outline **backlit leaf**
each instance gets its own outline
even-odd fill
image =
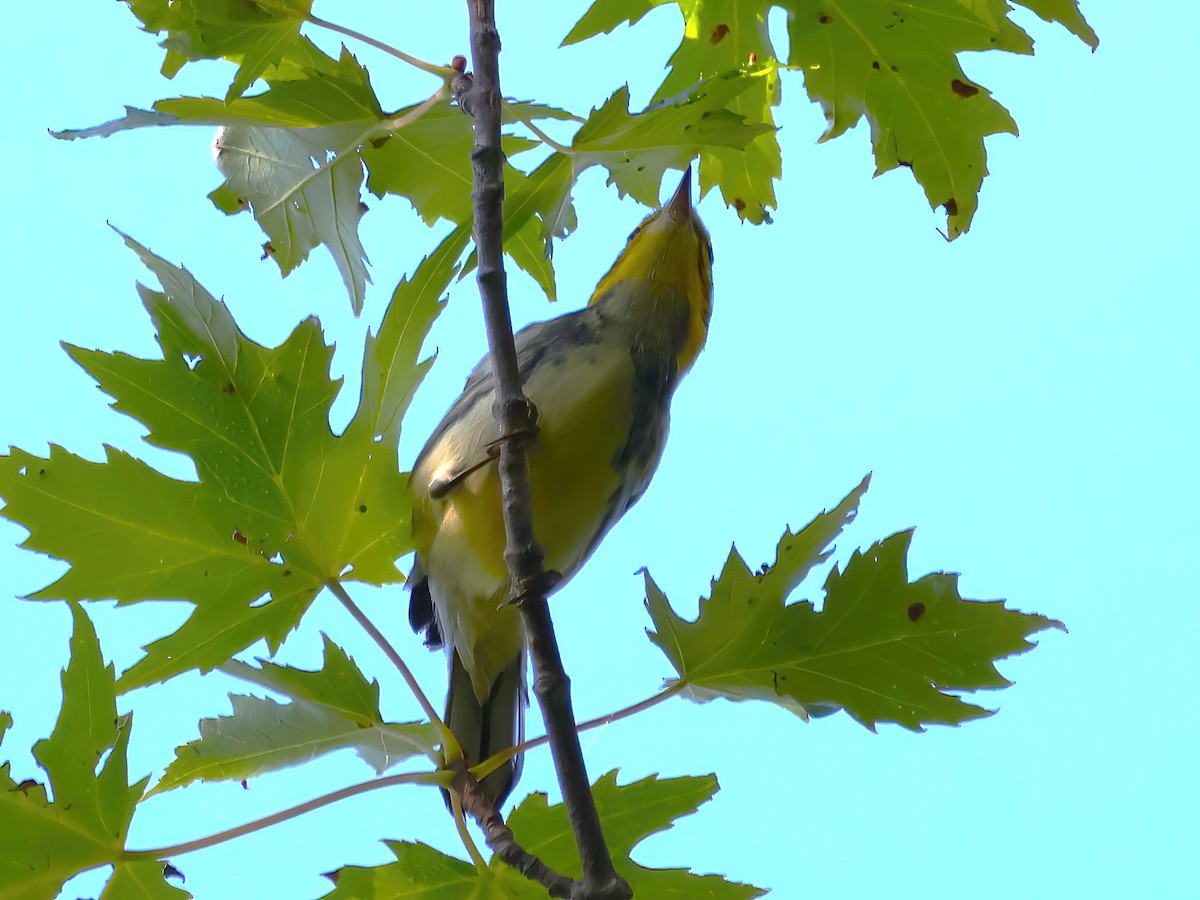
[[[209,671],[260,639],[274,652],[325,583],[344,578],[379,584],[402,580],[394,561],[409,549],[407,484],[398,467],[396,440],[401,415],[423,373],[417,355],[468,238],[458,230],[396,290],[377,337],[368,338],[363,395],[354,419],[341,436],[332,433],[328,415],[339,386],[329,378],[330,351],[314,318],[301,323],[280,347],[268,350],[239,332],[225,306],[203,289],[185,269],[172,266],[128,238],[127,243],[157,275],[165,291],[140,290],[164,351],[161,361],[69,347],[69,352],[115,400],[114,408],[145,423],[149,443],[187,455],[196,465],[197,481],[177,481],[120,451],[107,447],[105,463],[91,463],[55,447],[47,460],[16,450],[0,458],[0,493],[8,503],[3,514],[31,531],[24,545],[70,562],[71,568],[55,583],[33,595],[38,599],[185,600],[194,608],[181,629],[149,645],[147,655],[120,679],[124,690],[166,679],[193,668]]]
[[[1062,624],[1046,617],[1007,609],[1003,602],[965,601],[957,591],[957,576],[938,572],[909,583],[905,561],[912,532],[902,532],[853,555],[843,571],[835,567],[824,584],[825,598],[819,613],[809,600],[785,605],[790,592],[827,553],[828,542],[852,517],[866,482],[831,512],[823,514],[795,535],[787,531],[779,544],[776,562],[753,573],[734,550],[707,598],[701,600],[699,617],[692,623],[678,616],[647,574],[648,607],[656,630],[649,635],[676,667],[685,695],[700,702],[717,698],[772,701],[804,717],[843,710],[872,730],[878,722],[893,722],[917,731],[930,724],[954,724],[991,714],[951,693],[1009,686],[994,666],[995,661],[1033,648],[1029,635]]]
[[[62,675],[63,704],[51,735],[34,745],[34,756],[48,777],[47,783],[13,781],[8,762],[0,766],[0,897],[13,900],[44,900],[56,897],[64,882],[76,874],[117,860],[122,852],[132,816],[148,779],[129,785],[126,753],[133,717],[117,715],[113,666],[105,666],[93,626],[80,607],[73,606],[74,628],[69,666]],[[142,868],[138,875],[153,886],[145,896],[159,898],[187,896],[167,886],[157,863],[157,882]],[[0,740],[11,725],[10,715],[0,712]],[[110,896],[136,898],[136,893],[121,892]]]

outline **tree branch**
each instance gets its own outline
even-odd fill
[[[494,0],[468,0],[474,77],[464,109],[474,116],[475,144],[472,154],[475,183],[473,203],[479,281],[496,389],[496,417],[505,440],[500,445],[499,468],[507,542],[505,556],[516,600],[520,605],[535,672],[534,691],[542,710],[559,781],[580,854],[583,878],[567,895],[582,900],[624,900],[633,894],[613,868],[594,803],[571,708],[568,679],[563,668],[545,596],[551,583],[543,567],[544,551],[534,538],[527,449],[536,437],[536,410],[523,394],[507,298],[503,259],[503,153],[501,145],[501,99],[498,58],[500,43],[494,17]],[[480,821],[492,843],[491,821]]]

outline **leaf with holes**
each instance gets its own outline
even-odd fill
[[[716,74],[775,59],[767,22],[771,11],[778,7],[788,12],[789,67],[803,72],[809,97],[823,107],[829,125],[822,141],[839,136],[865,117],[870,126],[877,174],[905,165],[920,183],[931,206],[945,208],[950,239],[966,231],[977,208],[979,190],[987,171],[984,138],[997,133],[1017,133],[1014,120],[986,89],[963,73],[958,54],[989,49],[1032,54],[1034,45],[1028,34],[1009,18],[1013,7],[1005,0],[874,0],[868,3],[839,0],[674,0],[685,18],[684,38],[670,60],[670,72],[654,96],[659,101]],[[765,221],[774,202],[773,181],[781,172],[779,149],[772,134],[763,134],[741,154],[717,148],[705,149],[701,164],[701,188],[719,186],[726,201],[752,222]],[[647,12],[669,0],[596,0],[563,41],[570,44],[613,30],[619,23],[637,23]],[[1048,22],[1058,22],[1094,49],[1099,41],[1079,11],[1077,0],[1015,0]],[[773,124],[772,107],[779,103],[778,82],[772,75],[729,105],[749,122]]]

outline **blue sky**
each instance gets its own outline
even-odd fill
[[[983,722],[916,735],[886,725],[874,736],[842,715],[807,725],[774,706],[677,701],[583,737],[592,775],[620,767],[623,779],[717,772],[723,788],[711,804],[638,850],[644,865],[692,867],[773,888],[779,898],[1174,897],[1188,893],[1198,787],[1195,719],[1173,695],[1195,686],[1200,597],[1194,576],[1200,312],[1195,277],[1195,70],[1190,42],[1200,18],[1190,3],[1162,2],[1152,17],[1093,0],[1083,10],[1102,38],[1098,53],[1029,14],[1016,17],[1037,39],[1037,57],[965,58],[966,72],[1013,111],[1023,135],[989,140],[989,169],[973,231],[949,246],[905,169],[874,179],[865,127],[818,147],[823,117],[788,77],[780,119],[785,171],[773,226],[742,226],[714,195],[699,205],[715,243],[715,311],[708,346],[675,400],[672,436],[654,487],[553,605],[581,717],[605,713],[651,695],[671,669],[643,636],[641,565],[687,614],[734,542],[752,564],[768,559],[784,525],[799,526],[874,471],[872,489],[837,555],[915,524],[910,573],[962,571],[962,593],[1062,618],[1071,632],[1046,634],[1038,650],[1000,665],[1016,687],[977,700],[1001,712]],[[308,313],[320,315],[348,381],[337,409],[349,415],[363,327],[378,321],[392,286],[437,240],[400,202],[374,203],[362,229],[376,284],[356,322],[332,263],[320,254],[287,281],[259,257],[260,232],[249,218],[225,219],[204,197],[218,182],[206,129],[153,130],[71,145],[50,140],[45,129],[91,125],[168,95],[223,91],[230,70],[217,63],[188,67],[173,84],[157,77],[160,53],[120,4],[68,1],[9,10],[10,47],[0,61],[8,85],[4,245],[8,301],[0,343],[6,398],[0,410],[0,443],[43,453],[48,441],[95,459],[106,442],[131,450],[182,477],[188,467],[139,443],[140,426],[115,414],[57,342],[150,355],[158,349],[132,284],[149,276],[105,222],[191,269],[258,342],[276,344]],[[436,793],[392,789],[339,804],[268,832],[176,860],[196,897],[316,898],[328,888],[319,873],[388,859],[380,838],[418,839],[461,853]],[[640,26],[563,52],[554,49],[583,7],[514,1],[501,20],[505,92],[586,111],[627,79],[636,105],[650,97],[678,30],[677,12],[658,9]],[[63,566],[15,549],[25,532],[0,522],[0,706],[16,716],[4,748],[19,780],[35,771],[26,749],[53,726],[70,624],[65,608],[15,600],[54,579]],[[346,753],[240,786],[196,786],[149,801],[134,824],[134,845],[163,844],[211,833],[366,777],[362,764]],[[580,305],[645,210],[615,194],[592,169],[577,190],[580,231],[555,251],[562,305],[551,310],[524,276],[510,276],[515,320],[526,323]],[[201,718],[226,712],[231,680],[186,676],[121,700],[136,711],[131,773],[159,773]],[[472,280],[457,286],[428,346],[440,356],[407,422],[401,456],[410,460],[485,347]],[[389,20],[371,3],[317,4],[316,11],[437,62],[466,51],[465,13],[454,3],[433,17]],[[108,655],[123,669],[184,609],[90,605]],[[323,629],[384,679],[387,667],[332,601],[320,600],[285,658],[315,665]],[[408,633],[400,588],[356,594],[437,695],[445,664]],[[372,51],[356,48],[387,108],[422,98],[433,86]],[[546,754],[530,754],[520,790],[554,789]],[[412,717],[416,706],[398,688],[384,691],[390,715]],[[94,878],[64,896],[89,896]]]

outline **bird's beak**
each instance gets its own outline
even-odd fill
[[[691,195],[691,187],[692,169],[690,164],[685,171],[679,185],[674,194],[664,207],[672,220],[681,223],[687,221],[692,218],[693,214]]]

